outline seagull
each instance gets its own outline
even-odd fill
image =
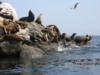
[[[74,6],[74,7],[70,9],[76,9],[79,3],[78,1]]]

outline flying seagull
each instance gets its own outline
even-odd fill
[[[76,9],[79,3],[78,1],[74,6],[74,7],[70,9]]]

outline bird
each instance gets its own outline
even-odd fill
[[[41,18],[42,14],[40,14],[35,21],[37,24],[41,24],[42,26],[42,22]]]
[[[74,6],[74,7],[70,9],[76,9],[79,3],[78,1]]]
[[[35,18],[35,16],[31,10],[29,10],[28,15],[27,17],[23,17],[18,20],[20,21],[24,21],[29,22],[33,22]]]

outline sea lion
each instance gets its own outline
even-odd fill
[[[34,21],[35,17],[35,16],[31,10],[29,10],[28,15],[27,17],[23,17],[19,19],[19,21],[32,22]]]
[[[26,40],[30,40],[29,29],[28,28],[22,29],[20,25],[17,27],[19,28],[19,32],[16,33],[17,36],[21,37]]]
[[[73,33],[70,37],[71,40],[75,40],[74,39],[76,35],[76,33]]]
[[[47,27],[47,28],[51,37],[51,42],[56,42],[57,43],[60,39],[60,32],[57,26],[55,25],[50,25],[48,26]]]
[[[18,20],[18,17],[16,12],[14,8],[8,3],[0,2],[0,18],[5,19],[10,19],[14,21]]]
[[[67,47],[71,46],[72,42],[71,38],[70,37],[65,34],[67,33],[62,33],[61,38],[62,43],[63,47]]]
[[[42,25],[42,21],[41,18],[42,14],[40,14],[35,21],[36,23]]]
[[[74,40],[76,44],[81,45],[85,45],[89,43],[92,38],[91,36],[87,35],[85,36],[76,36]]]
[[[50,37],[50,33],[48,29],[46,28],[40,31],[43,33],[42,40],[46,42],[49,42],[50,40],[49,35]]]
[[[17,32],[18,30],[18,24],[16,22],[9,19],[4,19],[3,22],[0,22],[0,28],[3,28],[6,34],[13,34]]]
[[[61,36],[61,40],[66,39],[67,36],[66,33],[62,33]]]
[[[18,26],[19,25],[15,22],[14,21],[5,19],[3,22],[3,27],[5,31],[6,34],[13,34],[19,31]]]

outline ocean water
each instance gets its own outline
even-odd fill
[[[94,36],[92,42],[92,44],[88,46],[82,46],[78,48],[69,49],[68,51],[68,49],[64,51],[56,52],[51,52],[46,56],[45,57],[40,59],[28,60],[26,58],[26,62],[25,60],[20,60],[16,58],[15,60],[15,58],[7,59],[0,59],[0,75],[100,75],[100,36]]]

